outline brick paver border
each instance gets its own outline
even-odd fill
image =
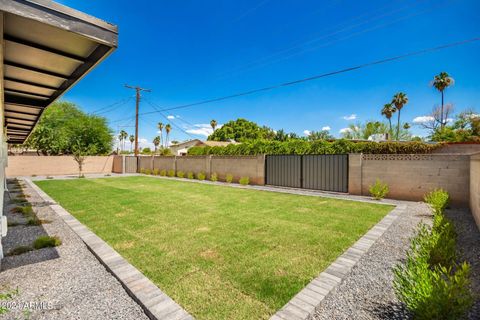
[[[338,286],[362,257],[393,223],[407,208],[407,202],[391,200],[375,201],[367,197],[353,196],[346,194],[331,193],[311,190],[271,187],[272,186],[245,186],[215,182],[152,176],[147,177],[176,180],[195,183],[218,184],[233,187],[265,191],[324,197],[363,202],[390,204],[396,206],[386,216],[340,256],[326,269],[297,294],[284,306],[269,319],[272,320],[309,320],[325,297]],[[92,252],[121,283],[132,297],[145,311],[148,316],[153,319],[194,319],[186,311],[158,288],[147,278],[125,260],[112,248],[71,215],[29,179],[23,178],[51,207],[80,237]]]
[[[145,313],[151,319],[160,320],[182,320],[195,319],[190,315],[183,308],[161,290],[150,280],[146,277],[137,269],[129,263],[118,253],[99,237],[96,235],[69,213],[29,179],[25,178],[24,180],[63,220],[82,240],[90,250],[112,275],[116,277],[131,297],[143,308]]]

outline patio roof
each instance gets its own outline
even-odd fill
[[[42,113],[46,108],[79,80],[117,47],[118,35],[117,27],[98,19],[52,1],[42,0],[0,0],[0,11],[3,15],[4,62],[3,67],[5,124],[9,143],[18,144],[23,143],[30,134]]]

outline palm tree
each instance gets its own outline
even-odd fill
[[[127,131],[121,130],[118,137],[120,142],[121,148],[122,152],[123,151],[125,146],[124,143],[127,137],[128,137],[128,133],[126,132]]]
[[[161,122],[160,121],[157,125],[158,130],[159,128],[160,140],[160,145],[162,145],[162,141],[163,133],[164,124]]]
[[[135,137],[134,135],[130,135],[129,138],[129,140],[131,144],[131,153],[133,149],[133,142],[135,141]]]
[[[397,127],[396,138],[397,142],[399,140],[400,124],[400,116],[401,110],[408,102],[408,98],[406,94],[402,92],[399,92],[393,96],[392,102],[395,106],[396,110],[398,110]]]
[[[391,119],[394,113],[396,112],[396,108],[391,104],[393,103],[389,103],[385,104],[381,111],[381,114],[387,118],[389,122],[389,132],[391,136],[392,134],[393,136]]]
[[[172,128],[170,124],[166,124],[165,127],[166,136],[165,143],[166,147],[168,147],[168,141],[169,135],[171,131]]]
[[[214,132],[217,126],[217,122],[216,120],[212,120],[211,119],[210,124],[212,128]]]
[[[156,136],[153,140],[153,143],[155,147],[155,152],[157,152],[158,145],[160,144],[160,136]]]
[[[449,74],[445,72],[441,72],[441,73],[435,76],[433,81],[432,84],[441,94],[441,107],[440,124],[442,129],[444,127],[446,123],[446,119],[444,119],[444,92],[446,88],[454,84],[454,80],[453,78],[449,76]]]

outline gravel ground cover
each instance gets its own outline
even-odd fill
[[[404,259],[406,251],[409,247],[411,237],[414,233],[416,226],[422,221],[431,223],[431,215],[428,207],[422,203],[410,203],[404,215],[398,218],[381,238],[374,244],[370,250],[359,262],[345,279],[322,303],[317,310],[313,318],[314,320],[333,319],[410,319],[411,316],[396,297],[392,285],[393,278],[392,267]],[[467,318],[471,320],[480,318],[480,234],[469,210],[465,209],[451,209],[446,211],[446,215],[454,222],[458,236],[458,246],[461,259],[470,262],[472,269],[472,291],[476,297],[476,301]]]
[[[120,284],[98,261],[74,233],[40,198],[32,189],[26,188],[24,192],[31,196],[27,199],[32,202],[39,218],[49,220],[50,223],[39,226],[26,226],[22,224],[27,220],[19,213],[12,213],[11,209],[17,205],[10,201],[8,193],[5,194],[5,202],[4,211],[10,222],[21,223],[16,226],[10,226],[7,237],[3,238],[4,253],[20,245],[29,245],[38,235],[57,235],[62,241],[62,245],[55,248],[45,248],[14,256],[8,256],[2,259],[0,277],[0,293],[13,292],[13,298],[0,301],[0,306],[8,307],[9,312],[0,316],[0,319],[148,319],[141,308],[131,299]]]

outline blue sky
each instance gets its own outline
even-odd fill
[[[119,25],[119,49],[65,95],[64,99],[75,102],[87,111],[94,111],[120,101],[127,100],[103,115],[107,117],[116,132],[120,127],[133,134],[134,117],[134,92],[123,87],[125,83],[151,88],[141,105],[141,112],[153,111],[152,104],[158,108],[166,108],[248,90],[305,77],[434,46],[480,36],[479,0],[358,1],[354,0],[302,1],[251,0],[245,1],[146,1],[100,1],[61,0],[64,4]],[[379,109],[398,91],[407,92],[410,102],[402,111],[402,120],[412,122],[414,118],[426,115],[440,100],[440,96],[429,84],[435,74],[445,70],[455,78],[455,85],[446,92],[446,101],[453,104],[457,111],[467,108],[480,109],[480,41],[462,46],[363,69],[259,94],[169,112],[173,128],[171,139],[205,138],[203,125],[215,118],[219,123],[242,117],[270,127],[303,134],[304,130],[319,130],[328,126],[332,134],[339,136],[339,130],[356,121],[381,120]],[[149,114],[140,117],[140,137],[146,147],[156,134],[155,124],[159,121],[168,122],[159,114]],[[415,134],[426,134],[414,126]],[[190,132],[191,137],[178,128]]]

